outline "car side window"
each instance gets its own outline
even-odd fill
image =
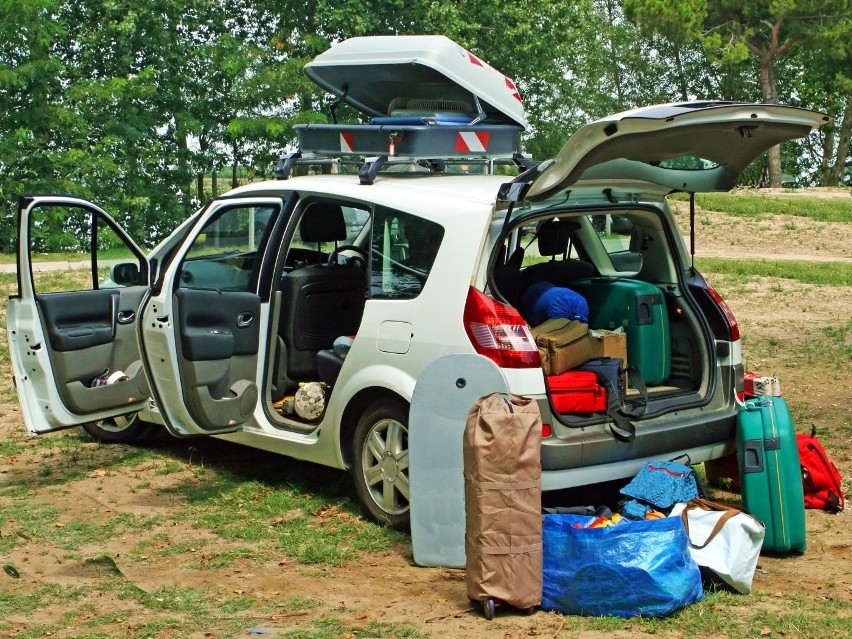
[[[642,254],[640,250],[641,238],[630,219],[624,216],[615,214],[589,216],[589,219],[609,256],[614,269],[619,272],[638,272],[642,266]]]
[[[444,235],[444,228],[438,224],[420,217],[382,207],[377,207],[373,219],[371,269],[371,299],[412,299],[420,294],[429,276]]]
[[[226,209],[208,221],[194,239],[180,266],[179,288],[200,289],[211,289],[227,291],[248,291],[251,283],[258,247],[277,210],[267,207],[255,207],[236,206]]]
[[[40,294],[65,291],[80,291],[122,287],[141,284],[140,278],[145,269],[140,260],[104,216],[95,211],[78,206],[44,205],[34,209],[30,217],[30,243],[29,247],[35,293]]]

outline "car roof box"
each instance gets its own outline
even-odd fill
[[[372,36],[351,38],[337,44],[306,65],[305,73],[314,82],[358,110],[376,118],[429,118],[431,123],[448,125],[499,124],[528,128],[520,93],[512,80],[445,36],[435,35],[411,35],[407,36]],[[411,121],[400,121],[401,125],[418,124]],[[380,120],[373,124],[388,123]]]
[[[295,126],[300,149],[303,153],[336,156],[359,155],[383,155],[422,159],[510,157],[520,149],[520,133],[527,125],[520,95],[512,80],[443,35],[357,37],[339,43],[305,66],[305,72],[313,81],[358,110],[373,117],[369,124],[308,124]]]

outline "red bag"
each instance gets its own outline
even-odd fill
[[[838,512],[844,508],[845,502],[841,484],[841,474],[829,459],[821,443],[816,437],[816,430],[814,426],[810,435],[804,434],[796,434],[803,479],[805,508],[826,510],[832,512]]]
[[[551,375],[546,377],[548,387],[550,391],[552,403],[557,412],[561,414],[572,413],[606,412],[606,390],[598,384],[597,374],[589,371],[568,371],[558,375]]]

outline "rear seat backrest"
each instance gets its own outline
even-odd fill
[[[596,269],[592,264],[578,259],[566,259],[573,233],[579,229],[579,224],[572,220],[557,219],[544,220],[539,226],[536,235],[539,254],[544,257],[552,257],[549,261],[531,265],[522,270],[522,286],[524,290],[537,282],[548,281],[558,286],[568,286],[572,281],[592,277],[596,274]],[[555,259],[558,255],[563,259]]]

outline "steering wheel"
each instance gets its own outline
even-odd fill
[[[347,262],[358,268],[365,269],[368,261],[368,252],[364,249],[356,245],[349,244],[336,247],[333,252],[329,255],[328,264],[334,264],[338,263],[338,256],[341,252],[348,251],[352,251],[358,254],[357,256],[348,258]]]

